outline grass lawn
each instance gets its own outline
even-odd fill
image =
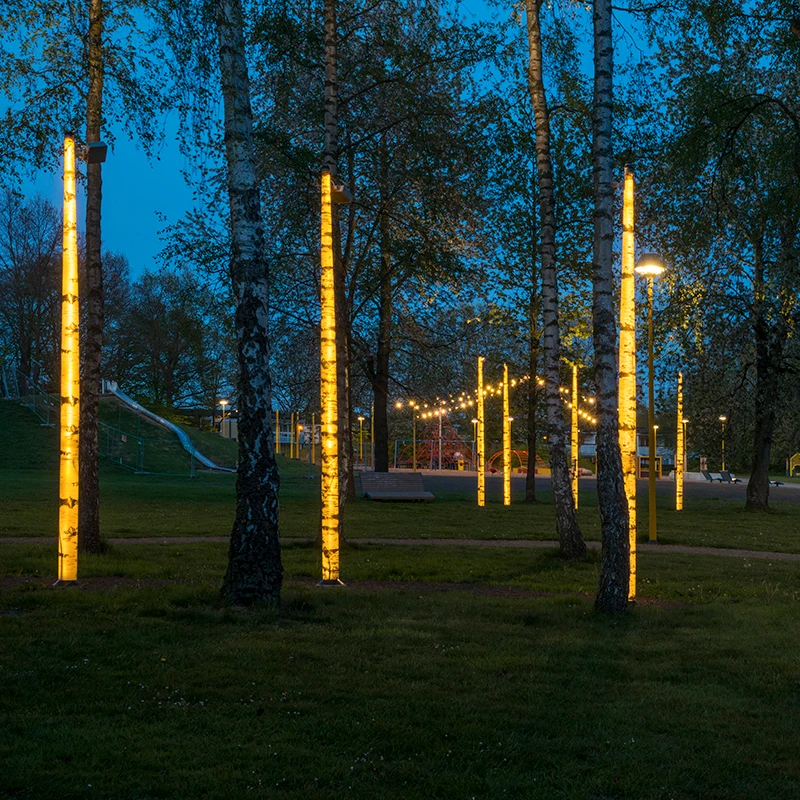
[[[796,798],[800,792],[796,737],[800,714],[797,672],[800,583],[795,565],[666,556],[642,556],[645,599],[624,621],[599,618],[581,591],[593,589],[598,558],[568,567],[547,551],[485,552],[349,545],[343,557],[349,574],[374,580],[431,582],[384,588],[315,589],[297,580],[316,573],[316,555],[309,545],[286,545],[284,556],[287,573],[283,611],[233,611],[218,606],[217,588],[226,557],[223,543],[115,546],[107,556],[84,560],[84,573],[138,577],[142,588],[47,590],[29,582],[0,592],[0,715],[0,795],[20,797],[215,797],[498,798]],[[54,555],[49,544],[0,547],[2,572],[46,573]],[[520,592],[491,594],[486,586],[500,583]],[[175,577],[185,583],[157,585]]]
[[[553,538],[552,505],[475,508],[471,497],[446,494],[430,505],[397,506],[358,502],[347,508],[348,541],[341,555],[347,589],[315,589],[321,561],[317,547],[291,539],[316,533],[318,484],[305,478],[307,467],[281,459],[285,581],[282,610],[227,610],[217,600],[226,561],[225,543],[113,544],[106,555],[80,558],[83,588],[51,589],[56,559],[55,542],[0,545],[0,796],[25,798],[392,798],[639,800],[677,798],[795,798],[800,796],[800,762],[797,758],[800,571],[794,562],[644,553],[639,556],[640,602],[624,620],[601,618],[590,610],[599,570],[599,552],[567,565],[551,550],[369,545],[358,537]],[[106,464],[102,471],[104,533],[109,537],[225,535],[231,526],[233,477],[203,474],[194,479],[141,477]],[[51,536],[56,522],[56,466],[46,429],[25,425],[0,464],[0,536]],[[661,541],[798,551],[800,507],[782,503],[768,518],[745,515],[733,502],[693,501],[682,515],[662,509],[659,528]],[[597,511],[589,492],[579,514],[588,538],[597,537]]]

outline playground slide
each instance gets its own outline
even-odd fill
[[[117,398],[122,404],[164,428],[175,434],[183,447],[188,452],[198,461],[208,469],[225,472],[236,472],[236,470],[219,466],[198,451],[187,434],[178,426],[150,411],[121,391],[115,381],[103,381],[103,392],[111,394]]]

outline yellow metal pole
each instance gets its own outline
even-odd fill
[[[295,431],[296,417],[295,412],[291,412],[290,419],[290,452],[289,456],[291,460],[295,458]]]
[[[484,357],[478,357],[478,365],[477,424],[477,460],[478,482],[478,507],[485,507],[485,417],[483,379],[483,367]]]
[[[636,488],[637,466],[636,395],[635,287],[634,232],[634,179],[631,171],[626,167],[624,185],[623,208],[622,257],[620,303],[619,379],[619,439],[622,461],[622,469],[629,514],[629,535],[630,557],[629,599],[634,601],[636,594]]]
[[[572,479],[572,491],[575,508],[578,508],[579,481],[578,454],[579,441],[578,418],[578,369],[576,364],[572,364],[572,404],[571,427],[571,447],[573,474]]]
[[[653,329],[653,278],[649,277],[648,282],[648,433],[649,454],[648,463],[649,529],[649,539],[651,543],[657,542],[656,480],[656,466],[657,446],[654,407],[654,352]]]
[[[77,212],[74,138],[67,136],[64,142],[63,221],[61,332],[60,395],[59,526],[58,549],[58,583],[75,582],[78,577],[78,508],[79,486],[79,418],[80,396],[79,311],[78,261],[77,246]]]
[[[675,460],[675,507],[677,511],[683,510],[684,467],[685,439],[683,416],[683,385],[682,372],[678,371],[677,399],[677,436]]]
[[[503,458],[504,462],[503,483],[503,505],[508,507],[511,503],[511,431],[510,412],[508,367],[504,363],[503,396]]]
[[[336,330],[334,290],[333,230],[332,209],[331,178],[329,170],[323,170],[321,178],[321,259],[320,386],[322,410],[321,422],[322,456],[321,500],[322,584],[339,584],[339,488],[338,455],[339,444],[336,360]]]
[[[275,448],[276,454],[280,454],[280,431],[279,414],[279,410],[276,409],[275,414]]]

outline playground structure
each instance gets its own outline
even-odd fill
[[[414,441],[402,440],[395,440],[393,465],[395,469],[404,468],[438,470],[474,470],[477,463],[477,446],[475,441],[467,441],[460,436],[443,411],[435,420],[431,419],[422,429],[416,441],[416,463],[414,463]]]
[[[516,472],[520,474],[526,474],[528,470],[529,454],[527,450],[518,450],[512,449],[511,454],[511,473]],[[503,451],[501,450],[492,455],[489,459],[486,466],[486,471],[492,473],[502,471]],[[536,460],[536,470],[541,471],[547,469],[544,461],[537,453]]]
[[[787,471],[786,473],[787,477],[795,477],[800,476],[800,453],[796,453],[787,460]]]

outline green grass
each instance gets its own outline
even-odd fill
[[[512,598],[414,588],[321,590],[288,583],[282,612],[237,612],[219,607],[216,589],[224,562],[224,544],[118,546],[106,557],[86,560],[87,572],[113,572],[141,578],[181,577],[187,584],[92,591],[52,591],[23,586],[0,593],[0,673],[5,691],[0,698],[0,794],[23,797],[263,797],[466,798],[794,798],[800,791],[800,764],[796,758],[796,730],[800,717],[796,671],[800,614],[797,571],[784,564],[745,564],[733,559],[642,557],[642,566],[656,581],[642,592],[680,603],[642,603],[624,621],[598,618],[578,591],[596,575],[597,560],[567,568],[550,553],[523,551],[482,553],[456,548],[434,553],[422,548],[349,546],[343,555],[348,571],[375,579],[501,582],[556,595]],[[0,557],[34,571],[53,558],[48,546],[5,545]],[[288,576],[307,575],[315,566],[311,547],[289,545],[284,554]]]
[[[430,505],[397,506],[358,501],[345,510],[349,538],[340,555],[347,589],[312,588],[321,571],[318,547],[291,539],[316,534],[318,482],[306,480],[307,466],[282,460],[281,519],[286,580],[281,611],[226,609],[217,592],[226,566],[226,543],[113,544],[106,555],[80,557],[84,588],[50,589],[57,561],[54,541],[0,547],[0,796],[27,798],[342,798],[525,798],[595,800],[794,798],[800,796],[800,761],[796,758],[800,703],[797,680],[800,572],[794,562],[644,553],[639,556],[639,603],[625,619],[601,618],[590,609],[599,574],[599,552],[568,565],[551,550],[369,545],[358,537],[553,538],[552,505],[474,508],[473,498],[446,494]],[[102,471],[104,533],[108,536],[225,535],[230,529],[234,492],[232,476],[203,474],[194,479],[140,477],[105,464]],[[0,535],[49,536],[56,528],[57,466],[45,439],[50,432],[25,423],[0,466]],[[797,551],[800,506],[782,504],[768,517],[746,515],[730,501],[692,501],[684,514],[660,510],[661,540]],[[587,491],[579,515],[588,538],[597,537],[597,511]]]

